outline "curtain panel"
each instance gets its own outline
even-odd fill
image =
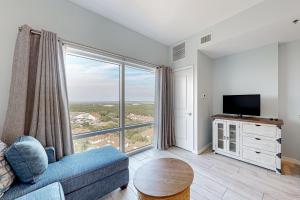
[[[172,69],[168,67],[163,67],[156,68],[156,75],[155,73],[156,78],[155,85],[155,113],[154,136],[154,147],[158,149],[165,150],[170,147],[175,145],[174,117],[173,106],[173,76]]]
[[[55,33],[42,30],[40,35],[31,33],[31,27],[24,25],[18,35],[15,47],[12,69],[12,76],[9,101],[2,137],[3,141],[10,145],[16,137],[24,135],[29,135],[34,137],[40,141],[44,146],[53,146],[56,151],[56,155],[58,159],[66,155],[71,155],[74,151],[70,124],[68,99],[66,85],[65,70],[62,44]]]

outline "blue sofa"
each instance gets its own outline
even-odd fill
[[[67,200],[90,200],[97,199],[109,193],[118,188],[125,189],[127,186],[129,181],[128,158],[125,154],[120,152],[112,146],[107,146],[105,147],[67,156],[56,162],[55,161],[55,153],[53,148],[46,149],[48,157],[49,163],[48,167],[38,182],[34,184],[27,184],[17,181],[13,185],[3,196],[0,200],[12,200],[27,194],[56,182],[60,182]]]

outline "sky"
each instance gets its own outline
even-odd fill
[[[119,65],[80,57],[72,55],[66,55],[66,71],[68,94],[70,103],[81,102],[81,103],[98,102],[119,101]],[[155,77],[153,71],[148,71],[141,69],[125,66],[125,101],[149,101],[153,102],[154,100]]]

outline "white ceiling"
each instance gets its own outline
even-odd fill
[[[135,31],[166,45],[171,45],[181,40],[185,39],[202,31],[243,11],[248,9],[257,4],[263,2],[263,0],[87,0],[69,0],[76,4],[103,16],[124,26]]]
[[[195,36],[193,42],[197,44],[197,48],[209,56],[215,58],[240,52],[274,43],[284,43],[300,39],[300,21],[297,25],[291,22],[295,19],[300,19],[300,0],[265,0],[264,2],[253,7],[207,29],[213,32],[213,40],[205,45],[200,45],[200,36]]]
[[[291,22],[295,19],[300,19],[300,0],[87,0],[69,0],[76,4],[99,14],[135,31],[155,40],[168,46],[172,46],[184,40],[190,45],[195,47],[212,58],[216,58],[263,46],[273,43],[282,43],[300,39],[300,22],[296,25]],[[212,33],[213,37],[212,41],[201,46],[200,42],[201,36],[207,33]]]

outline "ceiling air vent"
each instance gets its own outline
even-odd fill
[[[182,43],[178,45],[174,47],[173,48],[173,61],[176,61],[185,57],[185,43]]]
[[[204,44],[211,41],[212,39],[212,34],[211,33],[206,35],[202,37],[201,38],[201,44]]]

